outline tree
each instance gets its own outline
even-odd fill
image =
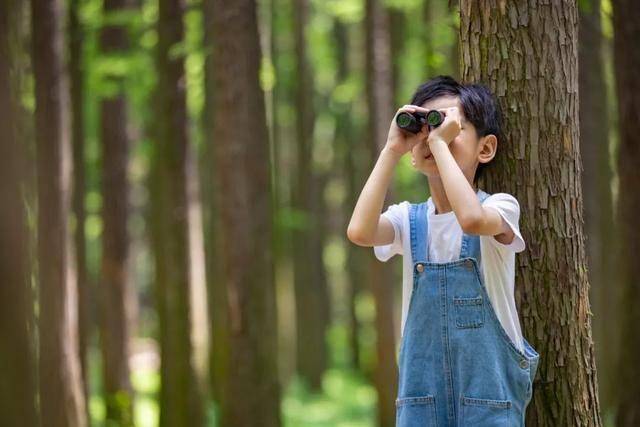
[[[102,187],[103,202],[102,211],[103,226],[100,294],[101,298],[100,310],[101,324],[100,330],[103,367],[103,378],[107,415],[107,419],[115,421],[122,425],[129,425],[133,423],[133,395],[128,364],[130,349],[130,336],[127,312],[128,281],[127,262],[129,251],[129,236],[127,231],[129,183],[127,174],[128,166],[129,137],[127,133],[127,101],[123,89],[123,77],[115,76],[108,76],[115,87],[115,93],[105,96],[100,103],[101,116],[100,133],[103,166]],[[104,56],[117,58],[125,53],[129,44],[127,30],[122,24],[111,23],[103,26],[100,36],[101,49]],[[113,22],[113,16],[126,10],[129,6],[126,0],[105,0],[103,5],[106,22]]]
[[[605,86],[602,50],[601,11],[600,0],[592,0],[579,3],[580,22],[579,27],[580,150],[584,166],[582,177],[587,241],[590,290],[594,316],[593,331],[601,402],[603,407],[611,406],[614,392],[617,385],[615,381],[615,365],[617,346],[615,341],[618,337],[609,330],[616,316],[614,301],[618,287],[609,285],[616,273],[615,265],[616,253],[613,249],[616,244],[611,186],[612,171],[609,165],[610,160],[608,131],[609,130],[607,92]]]
[[[505,117],[505,139],[499,143],[497,155],[487,168],[480,186],[490,192],[509,192],[521,202],[521,229],[529,250],[519,254],[516,277],[517,301],[525,335],[540,355],[537,378],[534,382],[533,397],[527,416],[527,425],[601,425],[590,314],[580,173],[582,169],[579,146],[578,109],[578,90],[577,11],[575,3],[512,2],[460,1],[461,74],[464,82],[482,82],[488,85],[497,97]]]
[[[191,255],[188,172],[192,155],[189,141],[184,62],[184,55],[175,53],[175,46],[183,43],[184,35],[183,13],[185,4],[180,0],[160,0],[158,12],[158,42],[156,56],[158,79],[156,91],[156,116],[158,120],[154,134],[156,142],[152,167],[153,235],[155,249],[156,287],[160,327],[161,361],[160,426],[197,425],[203,424],[202,403],[194,365],[193,346],[191,339],[191,321],[193,317],[191,298],[193,283],[191,273]]]
[[[78,347],[77,312],[77,295],[73,246],[67,222],[70,213],[72,160],[69,135],[68,88],[63,59],[64,40],[61,22],[61,3],[55,0],[32,0],[31,6],[32,40],[32,59],[35,82],[35,117],[38,199],[38,243],[39,317],[38,321],[40,351],[39,372],[41,417],[49,426],[73,427],[86,425],[84,396],[82,391],[81,370]]]
[[[85,228],[86,212],[84,204],[86,191],[85,168],[84,157],[85,153],[84,96],[84,66],[83,45],[84,33],[80,20],[79,12],[80,0],[71,0],[68,8],[69,54],[69,67],[72,114],[73,176],[73,199],[72,203],[76,226],[74,231],[76,258],[78,301],[79,348],[85,399],[87,399],[89,394],[87,355],[90,331],[89,300],[90,302],[89,292],[90,288],[87,268]]]
[[[272,221],[269,150],[264,97],[258,78],[261,55],[257,25],[255,0],[241,0],[234,2],[213,0],[214,19],[213,24],[213,50],[215,77],[215,106],[214,121],[216,172],[220,187],[218,204],[221,220],[221,238],[225,249],[221,254],[222,276],[228,298],[228,318],[229,348],[217,349],[228,353],[222,357],[229,361],[223,387],[226,393],[221,403],[221,425],[252,426],[258,419],[263,426],[280,426],[280,389],[278,377],[276,344],[277,340],[274,277],[272,257]]]
[[[618,408],[616,418],[616,426],[634,426],[640,424],[640,406],[636,398],[640,393],[640,370],[637,350],[639,333],[640,309],[636,303],[640,297],[640,285],[638,281],[640,266],[635,257],[640,251],[640,229],[637,223],[637,213],[640,206],[640,196],[638,189],[640,178],[638,165],[640,161],[640,144],[637,139],[640,132],[640,85],[635,73],[640,65],[640,52],[637,45],[640,40],[640,4],[627,0],[614,0],[613,5],[615,82],[618,101],[619,144],[617,161],[619,181],[618,202],[617,211],[620,230],[619,239],[621,246],[620,299],[615,306],[620,315],[620,355],[616,366],[618,387],[625,392],[618,393]]]
[[[33,336],[30,332],[34,326],[33,297],[31,288],[32,264],[29,248],[30,238],[27,222],[26,190],[27,186],[27,171],[31,171],[32,166],[27,160],[26,145],[20,141],[19,123],[23,122],[20,116],[26,114],[19,105],[18,65],[19,57],[17,50],[22,45],[18,42],[22,28],[17,27],[23,22],[24,8],[15,2],[1,1],[0,6],[0,118],[0,193],[2,200],[0,211],[0,301],[0,368],[4,378],[0,383],[0,424],[10,427],[27,426],[37,426],[35,358]]]
[[[388,125],[394,114],[393,76],[389,27],[389,15],[379,0],[367,0],[365,4],[366,64],[366,94],[368,109],[368,118],[369,164],[372,165],[384,146],[388,132]],[[380,426],[390,426],[395,424],[395,399],[397,395],[397,377],[396,352],[389,349],[396,349],[396,343],[393,320],[393,287],[388,285],[393,281],[391,265],[379,262],[370,252],[370,274],[367,279],[375,301],[376,359],[374,381],[378,396],[378,422]],[[387,194],[387,201],[392,198],[390,189]]]
[[[296,131],[296,147],[297,151],[294,182],[292,186],[292,205],[304,220],[293,233],[293,252],[292,257],[295,280],[296,320],[296,362],[298,374],[307,381],[310,387],[315,390],[321,390],[321,380],[327,364],[327,354],[325,334],[329,319],[327,286],[322,255],[322,225],[323,217],[319,213],[317,198],[322,196],[320,177],[314,172],[312,151],[315,118],[313,106],[314,88],[312,72],[307,56],[307,44],[304,33],[308,19],[308,0],[294,0],[294,30],[296,70],[295,79]]]

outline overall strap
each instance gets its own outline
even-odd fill
[[[480,244],[480,240],[478,235],[470,235],[463,232],[461,247],[460,258],[464,258],[469,257],[476,258],[479,262],[481,258]],[[485,199],[490,195],[486,193],[482,193],[478,191],[477,195],[481,205]]]
[[[413,262],[422,261],[427,261],[427,240],[428,232],[427,209],[427,201],[417,204],[411,203],[409,212],[410,232],[411,254]]]

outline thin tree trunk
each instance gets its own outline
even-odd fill
[[[86,213],[84,205],[86,180],[85,179],[84,147],[85,143],[84,116],[84,105],[83,40],[84,32],[81,26],[79,16],[80,0],[71,0],[69,7],[69,63],[72,121],[73,171],[73,210],[76,226],[74,232],[76,255],[78,299],[79,349],[85,400],[89,395],[89,381],[87,361],[88,340],[90,335],[89,298],[90,287],[87,269],[85,227]]]
[[[584,169],[582,177],[589,268],[590,294],[594,316],[593,329],[600,395],[600,400],[603,408],[612,407],[615,389],[617,336],[609,331],[618,311],[614,309],[615,294],[618,287],[610,285],[615,274],[614,263],[617,251],[613,249],[616,244],[611,189],[611,176],[608,133],[609,129],[607,96],[604,77],[602,50],[601,15],[600,0],[580,3],[579,48],[580,120],[581,156],[583,160]]]
[[[241,0],[233,2],[213,0],[215,12],[213,26],[216,101],[215,105],[216,169],[220,185],[221,236],[226,250],[220,254],[224,268],[221,275],[227,289],[228,301],[228,327],[230,340],[224,386],[225,394],[220,414],[221,426],[253,426],[259,419],[261,426],[280,426],[280,386],[278,382],[276,315],[272,245],[272,229],[268,137],[263,93],[260,87],[258,74],[261,58],[255,0]]]
[[[366,58],[366,92],[369,118],[368,135],[370,153],[369,158],[370,164],[374,163],[385,143],[389,124],[394,114],[393,77],[388,14],[379,0],[367,0],[365,8]],[[397,368],[395,351],[389,351],[396,348],[393,311],[394,291],[390,285],[393,281],[392,265],[380,262],[369,253],[370,270],[369,285],[375,301],[376,354],[377,358],[374,380],[378,396],[378,426],[391,426],[395,424],[395,399],[397,395]],[[387,200],[391,200],[391,188],[387,193]]]
[[[39,331],[40,357],[39,370],[41,419],[53,427],[73,427],[86,425],[85,407],[78,347],[77,306],[77,294],[73,245],[67,221],[71,212],[72,157],[69,133],[69,96],[63,58],[64,41],[61,16],[62,8],[60,2],[55,0],[32,0],[32,58],[34,71],[36,108],[35,113],[37,156],[38,210],[38,273],[40,285],[39,302]]]
[[[342,231],[346,229],[348,224],[349,207],[355,205],[357,196],[356,179],[356,165],[353,159],[354,153],[353,141],[357,141],[351,122],[351,103],[340,104],[336,122],[336,151],[339,155],[341,165],[338,169],[344,171],[344,184],[347,190],[348,200],[344,207]],[[347,245],[347,259],[346,263],[348,280],[347,287],[348,300],[347,304],[348,310],[349,346],[350,364],[353,369],[360,370],[359,327],[356,309],[356,300],[364,278],[361,266],[363,260],[359,259],[358,254],[362,252],[357,245]],[[349,76],[349,30],[346,24],[337,19],[334,23],[334,31],[338,62],[337,85],[345,84]]]
[[[130,335],[127,312],[127,303],[129,280],[127,272],[127,264],[129,253],[129,236],[127,231],[129,182],[127,178],[129,142],[127,131],[127,102],[121,86],[118,93],[101,101],[101,114],[100,133],[103,165],[102,188],[103,199],[102,208],[103,223],[100,296],[100,329],[103,370],[103,378],[106,409],[106,418],[122,425],[133,425],[133,393],[130,381],[129,361],[130,345]],[[100,36],[101,51],[106,55],[121,55],[129,46],[126,28],[121,25],[111,25],[103,26]],[[103,5],[104,13],[107,17],[127,9],[127,0],[106,0]],[[110,77],[117,84],[122,85],[122,79],[115,76]]]
[[[640,425],[640,404],[637,399],[640,394],[640,362],[638,354],[640,331],[640,308],[637,303],[640,298],[640,264],[636,258],[640,251],[640,228],[637,220],[640,207],[640,194],[638,190],[640,183],[640,144],[638,140],[640,133],[640,83],[637,76],[637,71],[640,67],[640,3],[628,0],[614,0],[613,5],[614,51],[615,79],[618,103],[619,143],[617,164],[618,168],[619,184],[617,212],[620,230],[619,239],[621,243],[620,300],[614,305],[620,314],[620,355],[617,365],[617,385],[621,391],[618,394],[618,408],[615,425],[623,427]]]
[[[505,139],[499,142],[497,155],[486,169],[486,174],[480,185],[490,193],[502,191],[513,195],[519,200],[521,209],[521,228],[528,249],[517,256],[516,295],[524,335],[541,356],[533,389],[533,398],[527,412],[527,426],[601,426],[589,303],[580,173],[582,169],[579,147],[578,92],[577,10],[575,3],[540,4],[536,1],[528,2],[461,1],[461,30],[462,80],[487,83],[498,98],[505,116]]]
[[[294,31],[296,66],[296,85],[295,90],[297,151],[296,178],[292,190],[293,206],[304,220],[293,233],[293,255],[295,284],[297,347],[296,355],[297,372],[306,381],[312,390],[320,390],[322,377],[326,367],[327,354],[325,335],[327,320],[327,287],[322,256],[322,239],[318,230],[322,228],[322,218],[318,213],[316,196],[322,193],[318,185],[318,176],[313,171],[313,159],[312,155],[314,124],[315,120],[313,106],[314,88],[311,68],[307,56],[307,44],[304,34],[308,19],[308,0],[294,0]]]
[[[160,426],[198,426],[203,424],[202,402],[195,374],[191,328],[193,313],[191,298],[193,285],[190,252],[191,248],[187,181],[190,151],[188,131],[184,61],[183,55],[173,55],[172,48],[184,40],[184,30],[183,21],[184,5],[181,0],[160,0],[158,12],[158,41],[156,62],[158,73],[156,107],[158,123],[155,136],[156,144],[153,179],[154,223],[154,234],[156,254],[156,284],[160,323],[161,361]]]
[[[20,116],[26,114],[20,106],[18,78],[19,62],[18,42],[21,32],[18,27],[23,21],[24,8],[4,0],[0,4],[0,118],[0,193],[2,200],[0,211],[0,299],[0,368],[4,378],[0,382],[0,424],[9,427],[35,427],[38,421],[36,409],[36,380],[33,325],[34,320],[31,278],[33,267],[29,249],[30,241],[27,220],[26,196],[28,171],[33,167],[27,160],[26,144],[20,141],[19,123],[23,122]]]

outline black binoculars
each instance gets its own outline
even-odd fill
[[[421,131],[423,125],[426,124],[431,128],[438,127],[444,120],[445,114],[437,110],[431,110],[426,113],[417,111],[412,113],[403,111],[396,116],[396,123],[400,128],[415,134]]]

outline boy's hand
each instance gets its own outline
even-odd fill
[[[448,144],[450,144],[460,132],[461,127],[459,111],[457,107],[454,107],[438,111],[445,113],[445,119],[441,125],[431,131],[428,137],[429,143],[433,141],[441,139]]]
[[[427,139],[429,135],[429,130],[427,124],[423,125],[421,131],[416,134],[406,131],[398,127],[396,121],[396,117],[400,112],[404,111],[412,113],[417,111],[428,112],[429,110],[413,105],[403,105],[396,113],[392,120],[390,127],[386,144],[386,148],[400,155],[403,155],[408,152],[419,142]]]

